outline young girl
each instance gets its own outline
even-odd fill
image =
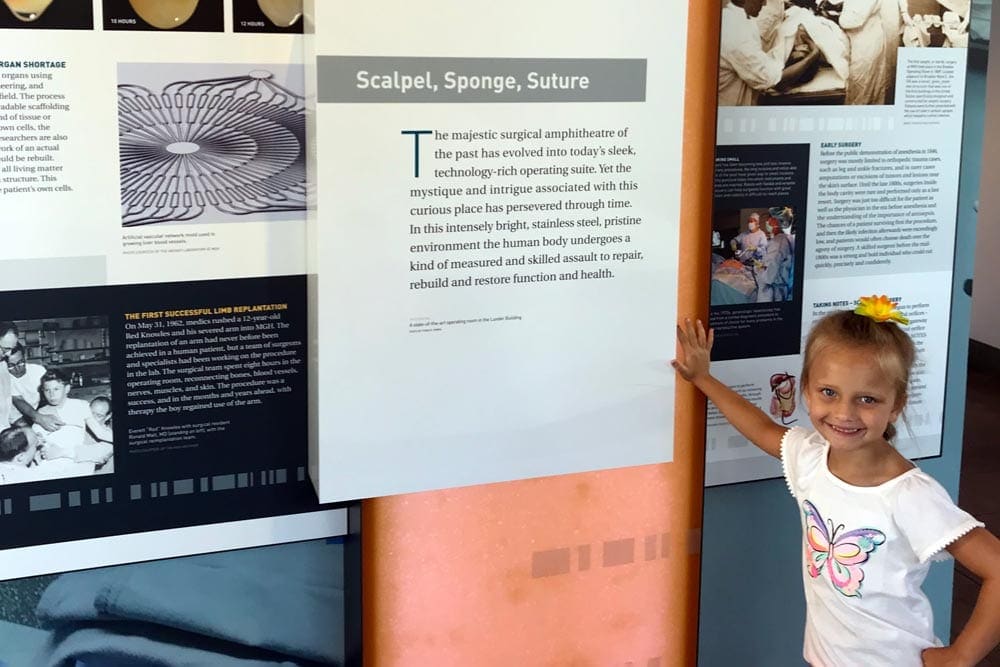
[[[912,341],[892,320],[906,322],[887,298],[863,298],[858,310],[835,312],[818,321],[807,338],[801,381],[802,398],[814,430],[785,428],[712,376],[709,371],[713,332],[689,320],[677,330],[682,355],[671,363],[681,376],[699,388],[741,433],[768,454],[781,459],[787,484],[802,509],[804,553],[803,577],[807,606],[803,657],[815,667],[975,665],[1000,642],[1000,541],[952,502],[942,487],[899,453],[890,443],[907,398],[907,388],[916,353]],[[930,603],[920,588],[932,560],[945,549],[983,581],[978,603],[968,623],[951,646],[943,648],[933,633]]]

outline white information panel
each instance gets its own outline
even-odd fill
[[[306,473],[306,118],[301,3],[246,0],[3,0],[0,9],[0,288],[0,579],[294,540],[329,537],[345,523],[345,510],[319,506]]]
[[[666,362],[673,356],[679,236],[683,217],[679,211],[687,3],[519,2],[513,4],[397,3],[376,7],[307,2],[307,51],[315,61],[315,144],[315,215],[310,225],[311,316],[318,369],[312,378],[311,472],[324,501],[380,495],[672,460],[674,376]]]
[[[911,321],[906,329],[919,350],[896,446],[911,459],[940,454],[968,37],[968,18],[940,6],[939,15],[909,14],[906,2],[863,2],[810,9],[769,1],[755,18],[731,3],[723,8],[713,226],[710,322],[716,332],[713,367],[719,378],[785,425],[811,426],[799,394],[802,345],[815,320],[834,309],[853,309],[861,296],[887,295]],[[753,447],[710,404],[707,437],[707,484],[712,485],[781,476],[780,463]]]

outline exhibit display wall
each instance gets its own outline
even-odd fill
[[[709,216],[713,122],[715,54],[711,38],[686,42],[684,35],[717,35],[717,12],[698,3],[683,4],[634,2],[622,7],[560,3],[489,8],[435,5],[433,11],[400,6],[392,22],[415,27],[404,36],[375,28],[386,14],[352,9],[355,21],[330,24],[350,50],[333,40],[319,46],[321,12],[316,19],[317,47],[329,55],[464,56],[564,59],[532,62],[531,66],[573,64],[586,74],[594,66],[578,57],[646,59],[646,100],[628,102],[561,99],[552,104],[512,99],[463,104],[454,100],[374,103],[318,101],[317,125],[325,122],[359,166],[340,164],[329,226],[350,225],[370,234],[360,222],[336,217],[382,203],[385,209],[361,219],[365,226],[381,222],[387,275],[372,276],[351,257],[344,265],[406,303],[411,283],[438,281],[446,271],[397,276],[398,265],[413,271],[401,250],[418,242],[408,212],[415,204],[398,205],[416,176],[413,136],[399,137],[401,130],[473,130],[480,134],[469,149],[482,152],[456,167],[482,170],[494,167],[482,155],[518,148],[485,138],[489,133],[518,128],[629,128],[627,142],[638,157],[596,158],[596,164],[632,165],[637,188],[611,195],[574,194],[581,202],[610,197],[636,202],[645,224],[662,228],[641,241],[648,263],[613,265],[611,277],[567,281],[557,286],[498,286],[472,297],[448,277],[448,293],[416,297],[436,331],[407,334],[408,320],[387,319],[373,350],[382,350],[383,338],[410,336],[403,344],[427,353],[437,368],[405,378],[409,400],[432,414],[483,389],[495,390],[504,412],[459,412],[455,428],[481,416],[486,429],[506,416],[535,451],[525,451],[515,432],[508,443],[451,438],[449,447],[465,446],[448,458],[432,447],[423,461],[410,451],[399,455],[417,475],[408,483],[424,487],[456,474],[468,481],[554,472],[574,466],[627,465],[651,458],[671,462],[370,499],[364,502],[365,658],[375,664],[597,664],[688,665],[694,662],[700,529],[703,402],[689,387],[674,385],[666,363],[673,354],[675,312],[703,312],[708,260],[696,251],[702,240],[692,230]],[[615,394],[633,382],[639,402],[607,405],[594,414],[594,377],[564,376],[565,353],[596,355],[614,368],[592,369]],[[455,167],[435,162],[435,150],[453,150],[435,135],[420,138],[420,178]],[[457,313],[526,315],[522,321],[451,324],[442,306],[451,298]],[[355,405],[393,357],[372,360],[369,372],[349,368]],[[537,388],[549,391],[543,403],[560,406],[549,429],[534,428]],[[555,247],[546,253],[569,263],[556,273],[599,272],[568,258],[583,253]],[[357,195],[375,190],[368,182],[389,168],[394,172],[375,201],[357,202]],[[650,407],[647,397],[664,396],[677,392],[666,414],[658,407],[636,420],[625,414]],[[658,421],[653,449],[636,449],[634,428],[650,425]],[[523,234],[525,238],[609,235],[600,228]],[[369,419],[366,434],[391,442],[390,427]],[[657,264],[672,255],[680,259],[675,277],[662,275]],[[379,484],[402,484],[382,457]],[[591,432],[563,428],[561,421],[575,414]],[[626,137],[612,141],[577,140],[565,146],[613,146]],[[368,147],[395,157],[376,163],[359,152]],[[485,341],[491,366],[467,352]],[[678,44],[687,44],[680,84],[676,80]],[[440,429],[454,425],[417,419],[414,427]],[[479,444],[485,465],[464,463]],[[457,385],[447,376],[465,368],[473,374]],[[378,301],[362,317],[387,318]],[[516,183],[560,183],[568,179],[550,176]],[[603,222],[619,214],[605,210],[585,216]],[[674,44],[662,41],[663,26],[674,26]],[[573,312],[554,301],[583,298]],[[362,452],[347,452],[331,466],[343,465]],[[523,395],[528,404],[513,410],[509,399]],[[500,254],[517,259],[537,252],[519,250]],[[577,176],[569,182],[598,182],[599,175]],[[351,287],[360,295],[371,289],[364,281]],[[553,147],[534,138],[531,151]],[[322,219],[325,201],[322,185],[317,213]],[[317,292],[324,295],[324,272],[320,269]],[[557,213],[523,219],[568,218]],[[498,382],[475,383],[482,373]],[[673,292],[653,290],[674,281]],[[388,314],[409,316],[405,307]],[[610,433],[627,419],[629,428]]]
[[[804,45],[799,26],[823,46],[824,62],[791,86],[749,87],[735,78],[740,54],[730,31],[742,8],[681,1],[507,3],[503,7],[401,2],[378,8],[280,0],[2,0],[0,26],[0,290],[0,623],[0,664],[54,664],[84,656],[174,656],[181,645],[198,664],[368,664],[629,664],[653,666],[785,661],[794,665],[800,648],[799,536],[778,466],[755,453],[669,366],[678,317],[709,313],[719,377],[787,425],[808,421],[795,393],[803,334],[817,317],[874,290],[900,300],[921,354],[901,449],[954,492],[958,467],[968,299],[957,290],[971,259],[956,217],[963,143],[974,141],[975,109],[961,94],[983,80],[966,74],[968,24],[942,15],[944,27],[888,11],[871,14],[879,66],[857,79],[861,50],[817,8],[758,28],[789,59]],[[937,567],[928,583],[942,636],[947,636],[948,567]],[[247,599],[256,611],[247,627],[222,620]]]
[[[38,455],[2,462],[0,572],[7,578],[328,536],[344,529],[344,511],[318,505],[307,474],[305,247],[305,109],[302,35],[283,32],[267,19],[256,33],[234,31],[240,4],[215,0],[174,4],[168,22],[160,2],[12,2],[0,8],[0,188],[5,239],[0,250],[0,316],[4,322],[4,363],[0,363],[0,410],[4,426],[26,419]],[[60,388],[58,399],[40,398],[42,385]],[[25,367],[9,365],[15,346]]]
[[[802,340],[815,321],[832,310],[853,307],[860,295],[886,294],[907,314],[918,355],[907,402],[906,423],[895,443],[903,454],[915,460],[942,453],[942,420],[954,257],[969,19],[948,11],[943,18],[909,13],[905,4],[878,1],[845,8],[843,17],[833,10],[768,3],[754,20],[733,4],[724,5],[720,55],[720,89],[711,256],[710,321],[716,333],[713,368],[718,377],[786,427],[809,422],[798,395]],[[781,476],[780,463],[749,444],[713,407],[708,414],[707,484],[714,485]],[[744,81],[753,61],[741,29],[749,22],[761,36],[756,52],[782,48],[791,63],[807,34],[821,55],[803,76],[761,91]]]
[[[395,5],[394,30],[385,30],[386,13],[280,0],[51,0],[5,0],[0,9],[0,215],[8,233],[0,247],[0,397],[3,448],[0,475],[1,662],[52,665],[87,655],[108,661],[184,656],[212,664],[358,664],[360,558],[355,499],[424,490],[365,503],[366,660],[376,664],[598,660],[682,665],[694,660],[702,476],[702,403],[690,387],[677,387],[671,368],[677,312],[702,312],[707,265],[684,221],[709,218],[715,47],[685,35],[716,33],[714,10],[640,0],[625,7],[559,2],[544,9]],[[233,603],[258,608],[245,625],[228,623]],[[495,646],[500,627],[520,641]],[[323,608],[296,606],[298,595]]]
[[[801,591],[801,534],[795,520],[797,513],[782,479],[714,486],[706,489],[700,614],[699,665],[710,667],[735,664],[803,664],[801,635],[795,630],[802,627],[806,607]],[[949,300],[948,316],[936,317],[938,358],[947,361],[936,381],[943,389],[941,417],[940,455],[919,459],[919,466],[942,483],[953,497],[957,496],[962,450],[963,420],[971,300],[962,288],[972,274],[973,254],[977,252],[975,203],[980,196],[980,164],[984,157],[983,124],[988,117],[985,52],[987,44],[980,39],[969,48],[968,67],[965,79],[960,150],[956,143],[951,162],[940,178],[949,180],[957,196],[953,210],[942,212],[941,225],[953,224],[954,252],[944,296]],[[933,565],[924,586],[934,610],[935,633],[945,641],[949,638],[953,566],[950,562]],[[740,567],[734,567],[731,544],[759,541],[764,535],[769,548],[751,554],[742,554]],[[974,35],[989,35],[989,6],[982,22],[982,3],[975,3],[971,30]],[[881,290],[877,276],[865,285],[867,293]],[[749,585],[742,573],[750,570],[760,575]],[[962,108],[963,98],[954,98],[955,108]],[[818,114],[817,109],[807,109],[802,114]],[[884,141],[891,141],[891,134],[883,133]],[[724,634],[726,642],[717,641]]]
[[[305,97],[301,8],[284,1],[5,0],[0,6],[0,261],[0,588],[0,663],[13,667],[131,660],[193,664],[343,664],[359,652],[358,561],[357,519],[350,525],[347,505],[320,505],[308,476],[305,241]]]

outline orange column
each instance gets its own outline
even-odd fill
[[[688,384],[677,386],[674,461],[668,463],[373,499],[363,502],[364,654],[367,666],[611,665],[653,667],[695,664],[697,639],[700,543],[704,466],[704,401]],[[707,313],[708,254],[705,246],[710,230],[715,124],[719,7],[716,3],[690,2],[689,12],[678,302],[681,316]],[[667,211],[664,218],[676,219],[676,211]],[[672,26],[662,26],[666,40]]]

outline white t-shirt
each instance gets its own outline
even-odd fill
[[[934,635],[931,605],[920,587],[935,556],[946,557],[945,547],[981,524],[954,504],[942,486],[916,467],[874,488],[853,486],[832,475],[827,466],[829,444],[818,434],[795,426],[784,435],[781,450],[785,479],[802,512],[804,558],[803,577],[807,608],[803,656],[813,667],[920,667],[922,649],[941,644]]]
[[[0,424],[6,424],[10,423],[10,412],[14,410],[11,400],[11,376],[7,367],[6,363],[0,363]]]
[[[86,401],[80,399],[66,398],[62,405],[57,408],[53,409],[54,406],[43,406],[43,413],[56,414],[65,424],[55,431],[49,432],[36,424],[32,429],[49,443],[57,445],[62,448],[75,451],[76,447],[84,443],[85,427],[86,420],[92,416],[89,405]]]
[[[25,373],[21,378],[10,375],[12,397],[22,397],[32,408],[37,408],[40,401],[40,395],[39,390],[41,377],[45,374],[46,370],[43,366],[36,364],[25,364]],[[15,423],[21,416],[21,412],[14,406],[10,411],[9,419],[10,423]]]

